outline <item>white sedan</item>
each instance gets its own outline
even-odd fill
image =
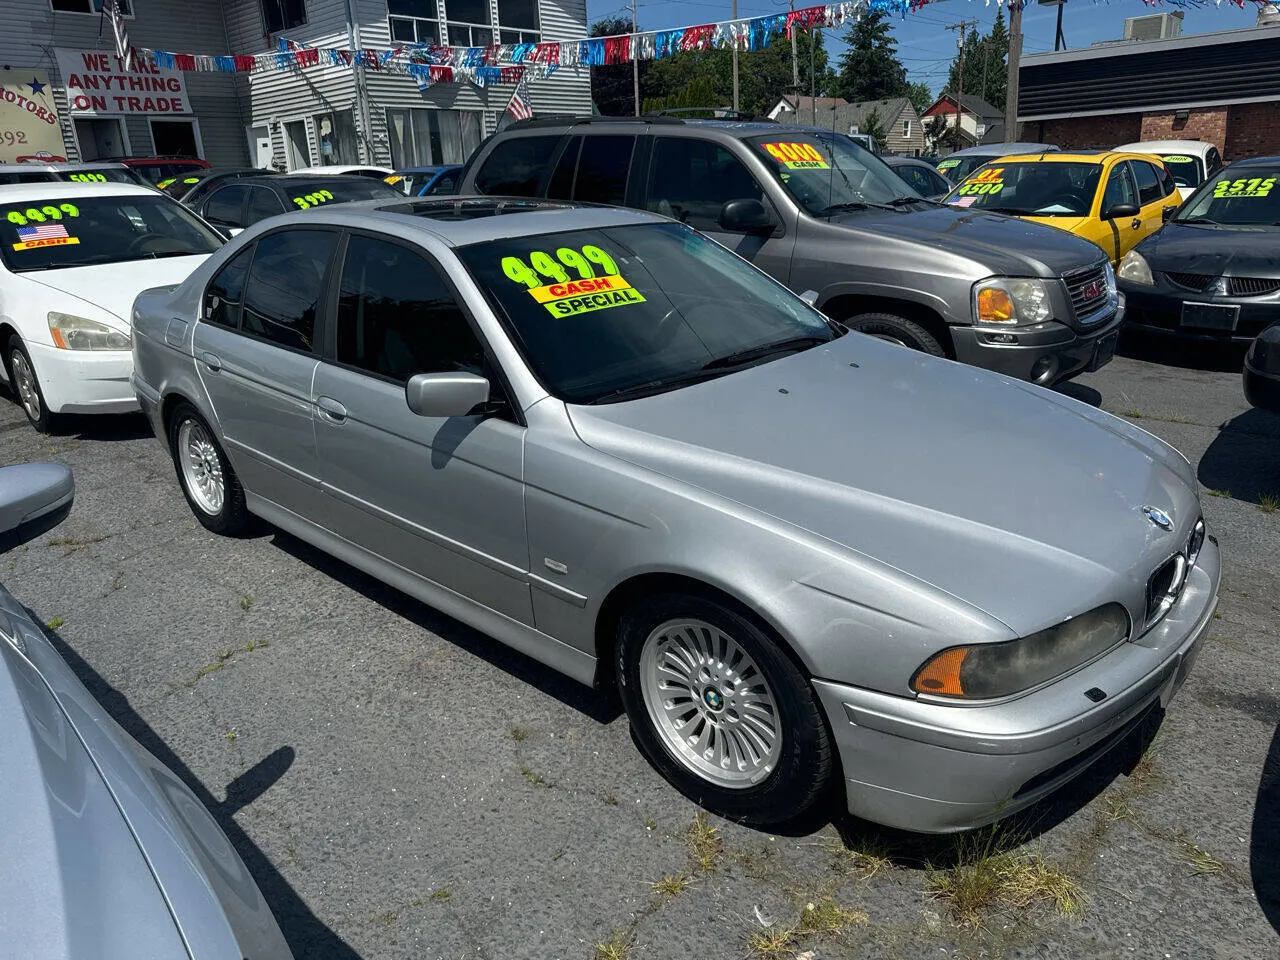
[[[367,165],[323,165],[306,167],[289,171],[289,175],[314,176],[361,176],[376,179],[382,179],[395,173],[393,169],[379,166]]]
[[[120,413],[138,409],[130,384],[132,369],[130,315],[135,295],[145,289],[179,283],[224,242],[219,235],[179,203],[149,188],[123,184],[37,183],[0,187],[0,371],[37,431],[47,432],[60,413]]]

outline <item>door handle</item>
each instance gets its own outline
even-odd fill
[[[1132,228],[1136,230],[1141,228],[1143,221],[1139,218],[1135,218],[1131,224]]]
[[[200,356],[201,361],[213,372],[219,372],[222,368],[222,363],[219,357],[211,353],[203,352]]]
[[[316,399],[316,405],[322,416],[334,422],[343,422],[347,417],[347,411],[344,405],[332,398],[325,396],[321,396]]]

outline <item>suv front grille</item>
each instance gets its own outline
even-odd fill
[[[1107,271],[1104,265],[1064,276],[1077,322],[1089,319],[1106,304],[1108,294]]]

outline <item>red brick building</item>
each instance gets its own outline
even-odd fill
[[[1019,138],[1057,144],[1062,148],[1107,148],[1136,141],[1168,139],[1197,139],[1215,144],[1227,161],[1253,156],[1280,154],[1280,25],[1270,25],[1157,40],[1108,43],[1081,49],[1025,56],[1022,61],[1018,113],[1021,130]]]

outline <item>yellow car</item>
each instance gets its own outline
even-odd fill
[[[1141,240],[1160,229],[1182,202],[1174,179],[1157,156],[1123,152],[1063,152],[1003,157],[975,170],[944,199],[950,205],[1017,216],[1064,229],[1099,244],[1117,266],[1125,254]]]

